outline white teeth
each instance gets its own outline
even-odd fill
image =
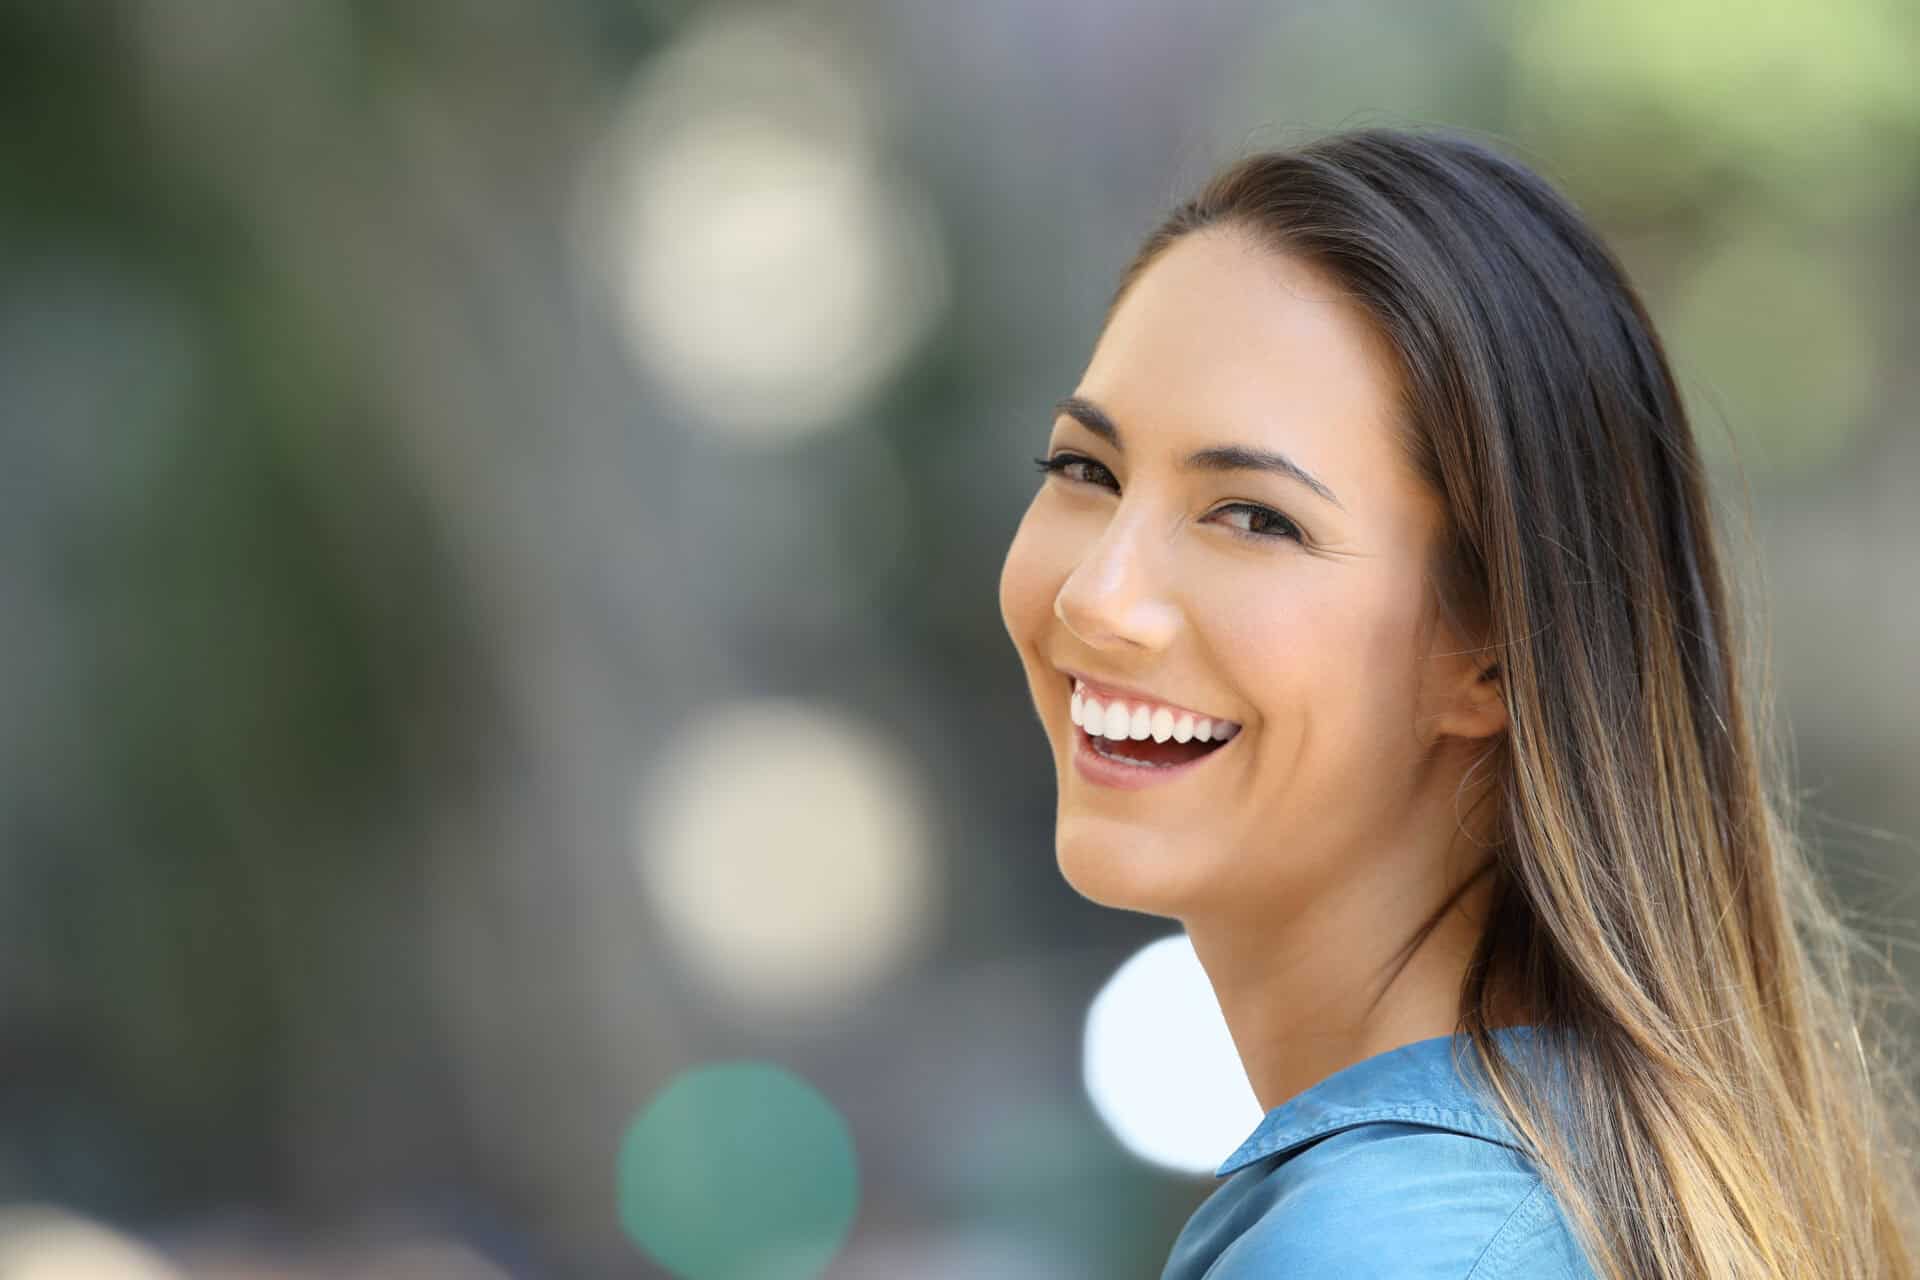
[[[1170,708],[1146,705],[1130,706],[1118,700],[1104,704],[1092,695],[1076,679],[1070,703],[1070,713],[1073,723],[1091,734],[1115,740],[1143,740],[1189,742],[1226,741],[1238,732],[1238,726],[1229,721],[1218,721],[1184,712],[1175,714]]]

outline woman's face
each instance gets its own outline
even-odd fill
[[[1431,605],[1425,570],[1443,514],[1398,452],[1392,359],[1358,309],[1315,271],[1218,228],[1182,237],[1139,277],[1099,341],[1070,408],[1054,419],[1045,456],[1082,459],[1044,476],[1009,550],[999,587],[1002,610],[1052,750],[1059,785],[1057,855],[1064,877],[1085,897],[1108,905],[1186,919],[1201,913],[1305,905],[1387,858],[1433,778],[1434,673],[1454,662]],[[1177,740],[1185,712],[1228,723],[1198,762],[1160,770],[1101,759],[1073,715],[1074,676],[1101,702],[1102,729],[1139,724],[1150,733],[1121,751],[1184,760],[1201,749]],[[1317,481],[1245,463],[1282,458]]]

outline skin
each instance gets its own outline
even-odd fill
[[[1465,966],[1483,926],[1492,876],[1482,875],[1494,812],[1483,755],[1508,723],[1489,652],[1472,650],[1442,622],[1425,572],[1445,514],[1399,453],[1395,361],[1361,311],[1315,270],[1226,228],[1184,236],[1139,277],[1100,338],[1075,393],[1104,409],[1120,430],[1121,450],[1065,413],[1054,419],[1045,457],[1067,450],[1099,463],[1044,477],[1011,543],[1000,582],[1000,606],[1052,750],[1058,782],[1056,857],[1066,881],[1091,902],[1180,920],[1211,981],[1261,1107],[1268,1110],[1343,1067],[1421,1038],[1452,1033]],[[1187,776],[1132,793],[1094,785],[1077,772],[1068,679],[1061,666],[1240,723],[1240,736]],[[1337,504],[1278,474],[1188,471],[1177,464],[1191,451],[1225,443],[1280,450],[1331,488]],[[1410,957],[1401,955],[1419,925],[1464,882],[1469,889]],[[1304,541],[1247,536],[1286,527],[1231,504],[1252,503],[1288,518]],[[1504,1001],[1494,1025],[1528,1020]]]

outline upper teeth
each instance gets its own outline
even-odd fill
[[[1158,743],[1170,739],[1178,742],[1228,740],[1238,732],[1240,725],[1223,719],[1218,720],[1150,703],[1129,703],[1119,700],[1103,702],[1086,691],[1084,684],[1076,679],[1071,701],[1071,717],[1074,723],[1095,735],[1117,740],[1151,738]]]

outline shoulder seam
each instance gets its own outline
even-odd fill
[[[1542,1194],[1545,1186],[1544,1180],[1536,1175],[1533,1187],[1516,1205],[1485,1245],[1464,1279],[1473,1280],[1481,1275],[1481,1268],[1514,1221]]]

